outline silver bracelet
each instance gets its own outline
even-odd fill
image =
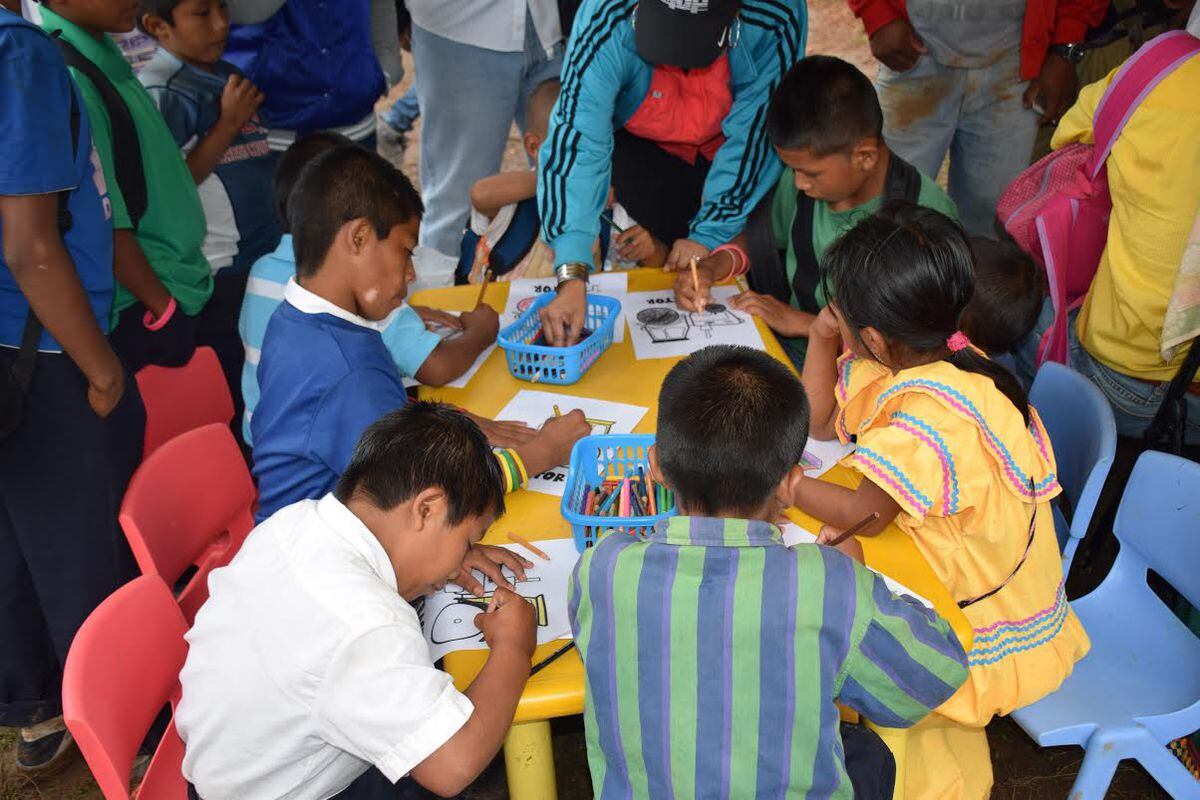
[[[586,263],[578,262],[572,262],[557,266],[555,272],[557,279],[557,287],[560,288],[568,281],[577,279],[582,280],[586,283],[590,272],[589,267]]]

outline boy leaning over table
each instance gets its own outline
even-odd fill
[[[536,641],[533,608],[508,588],[500,563],[523,579],[526,562],[504,549],[478,545],[479,538],[504,510],[504,481],[482,431],[462,413],[442,404],[414,401],[367,428],[333,493],[287,506],[255,529],[231,564],[210,576],[211,594],[187,636],[190,651],[181,674],[182,696],[174,721],[186,746],[183,769],[192,797],[213,800],[270,797],[352,800],[420,796],[413,782],[441,795],[454,795],[470,784],[499,751],[528,676]],[[435,668],[412,602],[452,581],[467,587],[475,582],[463,574],[478,568],[498,583],[493,607],[475,618],[490,649],[486,665],[464,694],[456,690],[449,675]]]
[[[838,702],[883,726],[909,727],[951,696],[967,677],[965,654],[947,622],[912,599],[891,594],[881,577],[861,566],[861,550],[852,539],[838,549],[814,544],[786,548],[774,522],[790,502],[790,487],[803,478],[799,463],[808,434],[808,406],[802,386],[788,368],[766,354],[744,347],[712,346],[681,360],[667,375],[660,392],[656,445],[649,454],[652,477],[676,492],[679,515],[663,522],[645,539],[610,533],[580,557],[570,585],[569,615],[586,674],[585,731],[596,798],[716,795],[729,797],[892,798],[896,764],[882,740],[862,726],[839,723]]]

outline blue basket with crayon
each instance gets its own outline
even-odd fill
[[[517,321],[505,327],[498,334],[498,344],[505,353],[510,373],[517,379],[551,384],[566,385],[576,383],[612,342],[615,325],[621,308],[619,300],[605,296],[590,294],[586,296],[587,310],[582,341],[568,347],[552,347],[545,342],[539,311],[553,299],[554,294],[546,294],[537,298]]]
[[[674,492],[655,481],[650,473],[648,453],[656,438],[647,434],[622,435],[594,435],[585,437],[576,443],[571,454],[568,476],[561,507],[562,516],[571,524],[575,543],[580,552],[594,544],[603,533],[611,529],[639,536],[648,533],[658,521],[676,515]]]

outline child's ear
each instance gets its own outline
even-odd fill
[[[804,479],[803,469],[799,464],[788,470],[777,486],[775,497],[783,510],[795,504],[801,483]]]
[[[370,223],[364,218],[357,218],[349,222],[343,227],[342,234],[345,238],[345,243],[352,255],[361,255],[374,237],[374,230]]]
[[[864,344],[875,359],[880,363],[890,368],[894,368],[895,364],[888,341],[881,332],[869,325],[860,329],[859,334]]]
[[[421,491],[409,502],[413,515],[413,529],[420,531],[444,518],[446,510],[446,496],[442,489],[435,487],[430,487]]]
[[[543,137],[537,133],[528,130],[523,136],[523,140],[526,152],[530,159],[536,162],[538,159],[538,154],[543,141]]]
[[[853,164],[863,172],[871,172],[879,162],[880,152],[880,141],[873,136],[859,141],[855,146],[851,156]]]
[[[663,479],[659,464],[656,445],[652,445],[648,453],[648,459],[651,476],[656,482],[665,486],[669,485]]]

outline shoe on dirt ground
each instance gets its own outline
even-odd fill
[[[43,776],[55,773],[69,765],[78,753],[72,736],[65,726],[62,717],[58,716],[30,727],[20,729],[18,736],[16,767],[21,773],[32,776]]]

